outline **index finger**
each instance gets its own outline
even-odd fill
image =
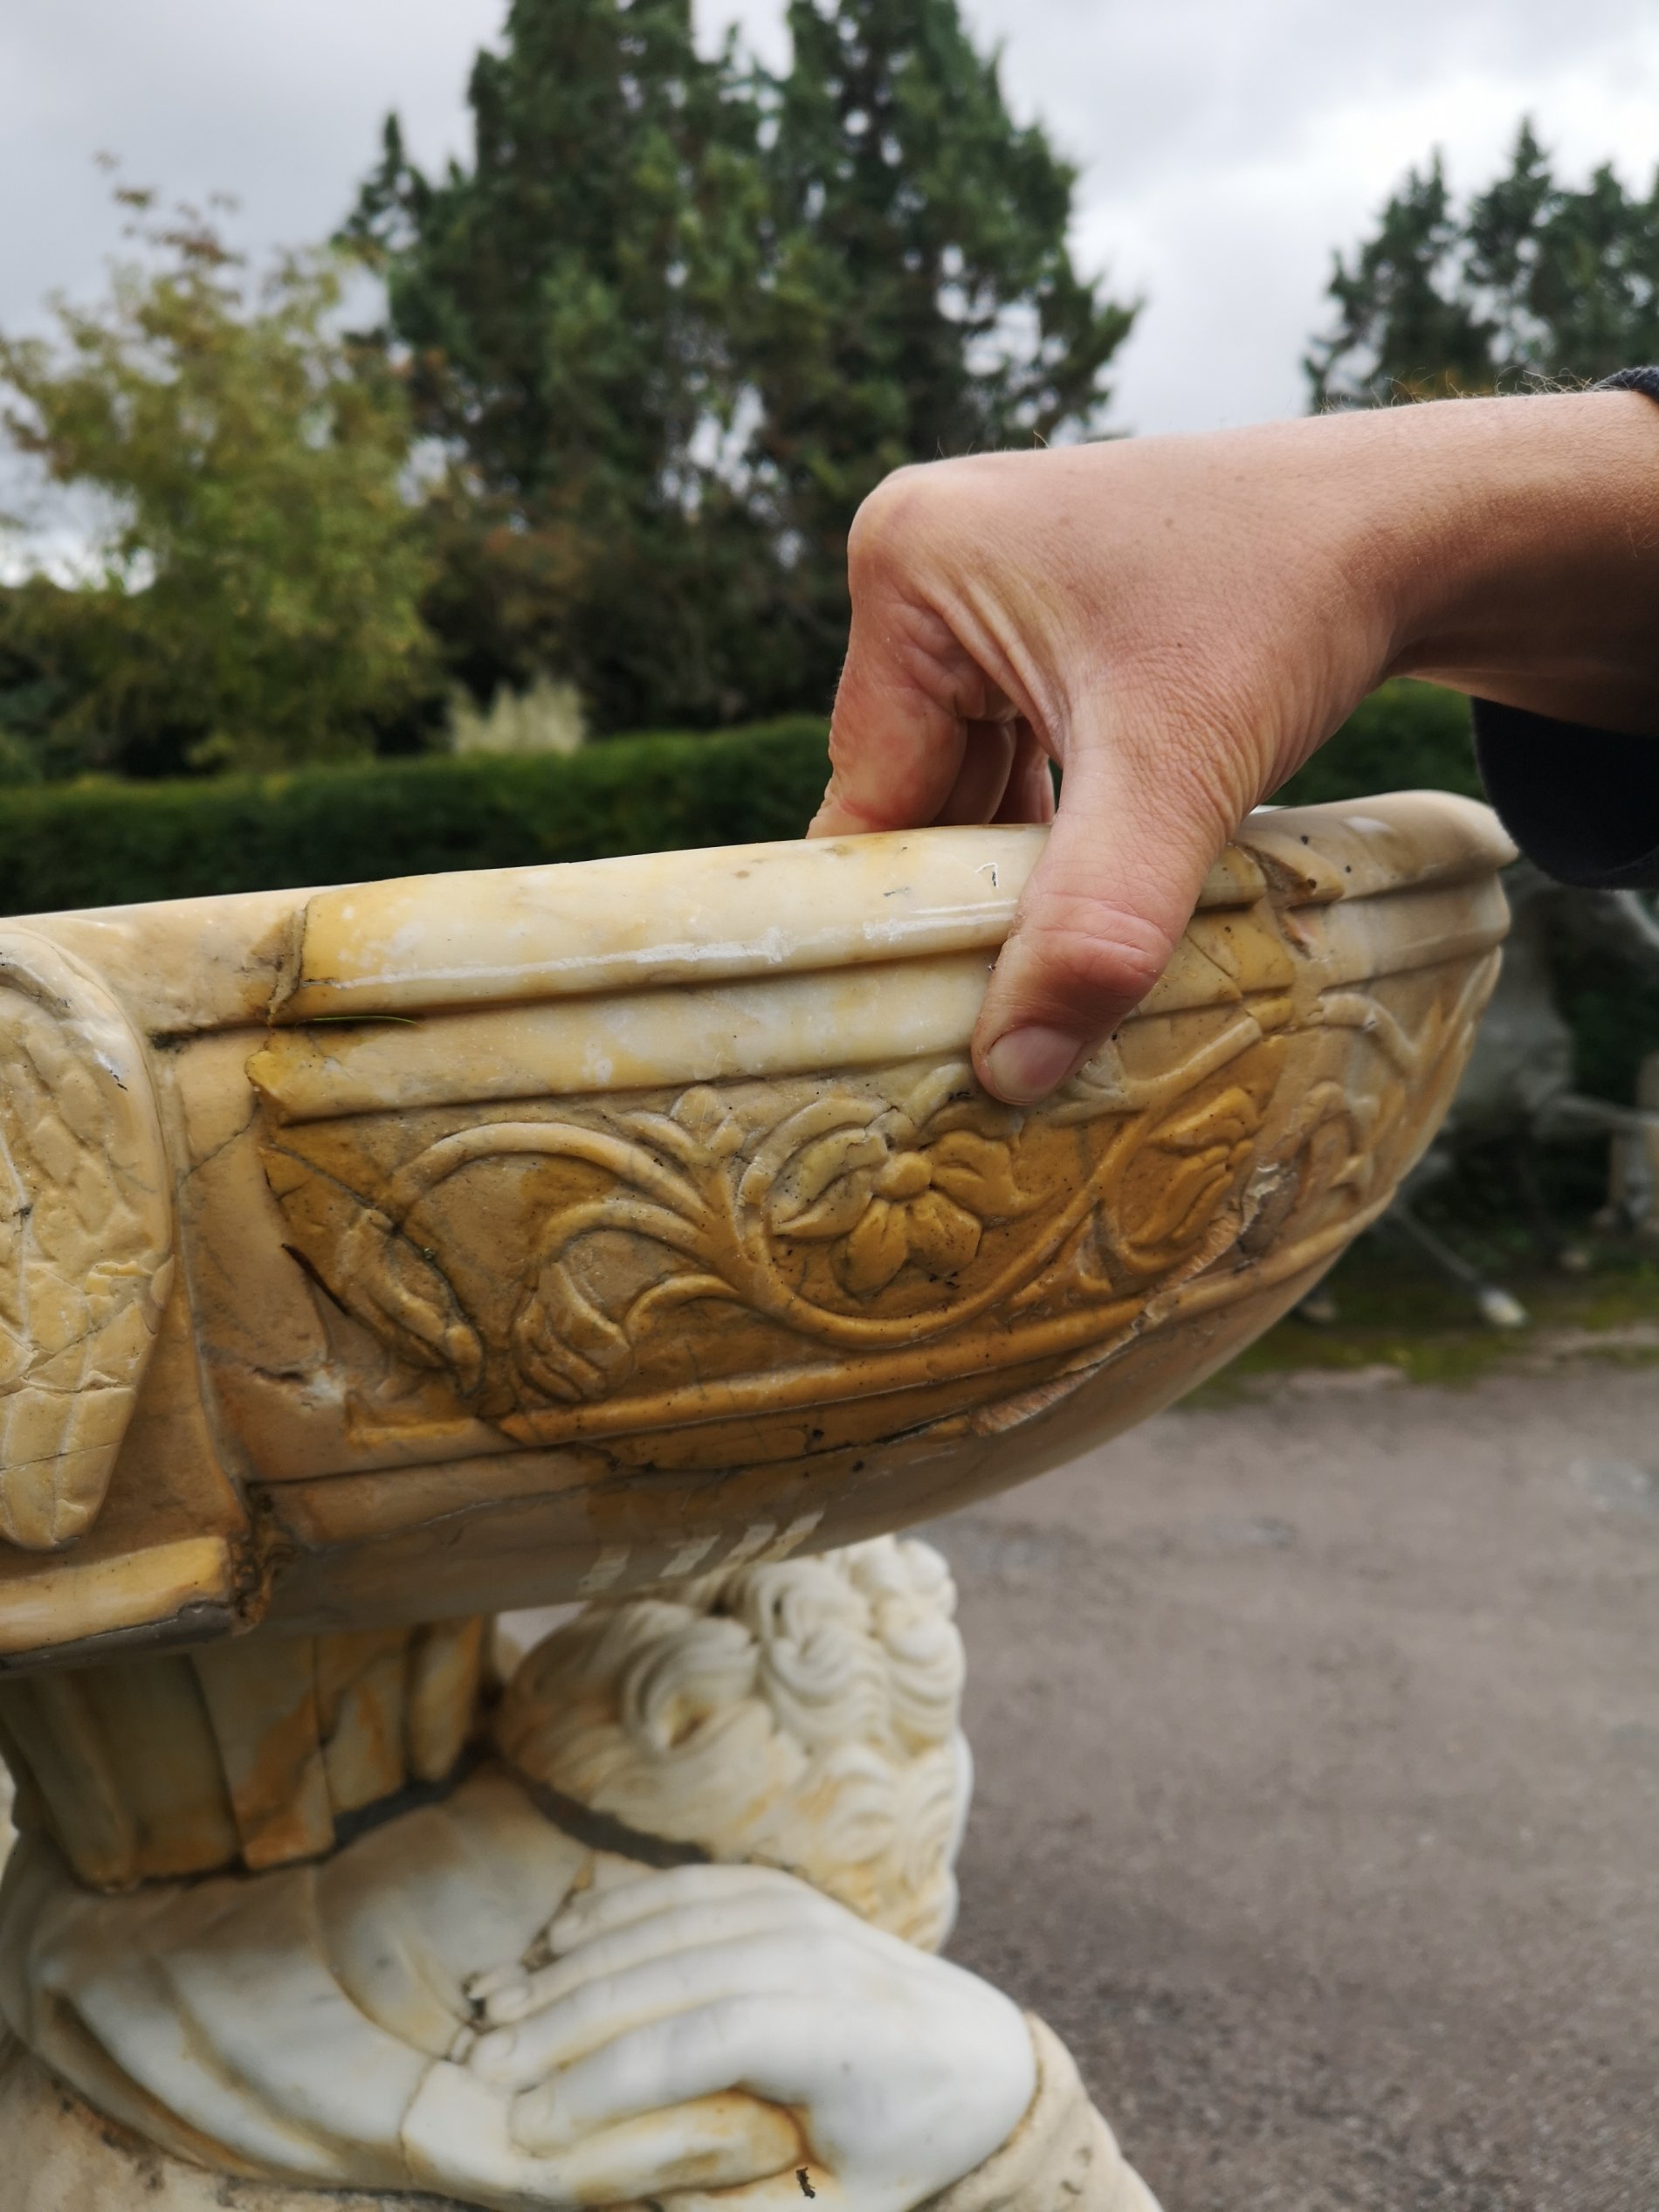
[[[861,511],[849,543],[849,569],[852,610],[848,651],[831,718],[830,789],[809,834],[837,835],[920,826],[938,819],[957,786],[974,725],[983,730],[1015,720],[1015,709],[948,619],[931,603],[908,562],[905,534],[892,510],[902,518],[905,496],[883,487]]]

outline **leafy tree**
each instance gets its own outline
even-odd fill
[[[442,440],[458,465],[435,507],[446,571],[434,609],[462,670],[481,691],[503,676],[524,682],[539,663],[576,675],[602,724],[648,720],[671,700],[716,713],[723,702],[707,665],[705,503],[721,491],[697,444],[730,425],[739,396],[728,346],[733,299],[754,279],[761,207],[753,111],[730,53],[706,61],[694,46],[689,0],[513,0],[500,51],[479,52],[471,79],[474,160],[431,180],[408,158],[396,117],[347,231],[386,276],[391,331],[409,354],[410,390],[421,431]]]
[[[432,644],[417,610],[427,565],[403,485],[410,443],[407,408],[384,360],[337,335],[342,270],[334,255],[286,256],[257,288],[210,224],[189,210],[162,220],[148,192],[121,189],[145,252],[114,266],[108,299],[91,310],[57,301],[58,341],[0,338],[0,381],[13,396],[3,421],[15,444],[42,464],[52,482],[100,495],[109,521],[73,589],[38,573],[6,594],[0,608],[0,655],[10,658],[12,752],[20,735],[50,768],[72,758],[123,767],[269,765],[356,754],[432,679]]]
[[[474,161],[432,181],[410,162],[395,121],[348,229],[386,273],[391,337],[408,351],[419,420],[457,458],[439,505],[446,558],[432,617],[475,689],[545,666],[578,680],[600,728],[666,720],[709,721],[826,699],[844,634],[844,534],[860,497],[898,462],[1069,432],[1092,424],[1105,397],[1101,374],[1133,316],[1077,275],[1065,248],[1075,177],[1038,131],[1008,118],[994,63],[976,55],[951,0],[794,0],[794,63],[782,79],[694,48],[689,0],[513,0],[501,50],[479,55],[472,80]]]
[[[997,61],[975,51],[953,0],[790,0],[793,66],[767,93],[771,246],[746,357],[761,405],[754,446],[786,543],[797,550],[814,693],[822,693],[845,633],[844,541],[857,505],[887,472],[906,462],[1084,433],[1095,426],[1107,396],[1103,372],[1132,327],[1136,309],[1115,303],[1077,272],[1066,245],[1077,176],[1036,125],[1017,125],[1004,103]]]
[[[1495,389],[1527,379],[1587,381],[1659,354],[1659,170],[1645,198],[1630,195],[1609,165],[1601,165],[1581,188],[1561,183],[1530,123],[1522,123],[1508,171],[1461,207],[1454,202],[1437,153],[1424,171],[1413,170],[1385,206],[1375,232],[1348,261],[1338,256],[1328,291],[1339,311],[1332,329],[1315,343],[1305,364],[1316,405],[1373,403],[1395,394],[1415,397]]]
[[[39,588],[31,583],[22,588],[0,586],[0,786],[32,783],[55,775],[71,774],[85,761],[85,744],[72,729],[66,729],[76,699],[74,687],[55,673],[24,640],[24,631],[40,626],[25,619],[30,595]]]

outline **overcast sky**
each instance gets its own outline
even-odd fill
[[[1527,111],[1574,174],[1607,155],[1644,187],[1659,156],[1659,0],[964,0],[980,38],[1003,45],[1005,82],[1016,113],[1040,117],[1082,171],[1076,247],[1082,261],[1149,304],[1119,363],[1114,421],[1139,431],[1194,428],[1300,411],[1300,351],[1319,322],[1332,247],[1351,244],[1406,166],[1443,145],[1456,181],[1483,182]],[[92,290],[115,229],[94,154],[115,152],[131,177],[187,195],[226,189],[239,196],[244,240],[298,242],[333,228],[374,154],[381,116],[396,106],[418,155],[430,162],[467,148],[464,81],[472,50],[499,30],[504,0],[0,0],[0,328],[36,325],[48,289]],[[698,0],[709,35],[734,17],[768,58],[781,58],[779,0]]]

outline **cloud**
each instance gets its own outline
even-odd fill
[[[1003,46],[1005,82],[1018,113],[1041,117],[1082,172],[1077,239],[1081,258],[1150,303],[1120,362],[1115,418],[1142,431],[1199,427],[1299,410],[1301,350],[1322,319],[1331,250],[1351,244],[1404,169],[1442,143],[1456,179],[1477,183],[1493,171],[1525,111],[1575,172],[1607,155],[1644,184],[1659,154],[1659,10],[1642,0],[1394,0],[1387,9],[1304,0],[965,0],[976,36]],[[0,328],[38,325],[40,300],[53,285],[86,293],[117,234],[93,154],[116,151],[134,178],[189,195],[227,188],[242,200],[241,233],[254,245],[323,236],[341,217],[374,155],[382,116],[396,107],[425,161],[466,150],[465,77],[472,52],[499,28],[503,0],[54,0],[0,17],[0,72],[9,116],[0,150],[0,201],[11,213],[0,285]],[[733,19],[775,61],[783,52],[781,0],[699,0],[699,23],[711,39]]]
[[[144,0],[141,7],[105,0],[52,0],[45,7],[12,6],[0,13],[0,84],[5,87],[6,129],[0,136],[0,203],[9,210],[5,257],[0,267],[0,327],[38,321],[40,300],[53,287],[85,294],[120,234],[94,156],[102,150],[120,156],[125,175],[179,197],[228,190],[241,202],[240,233],[258,245],[327,236],[348,210],[357,180],[373,162],[384,113],[401,109],[421,150],[433,158],[465,148],[465,82],[472,53],[501,22],[501,0]]]
[[[1122,293],[1146,295],[1148,307],[1118,363],[1115,419],[1142,431],[1206,427],[1301,411],[1306,397],[1298,364],[1308,340],[1325,320],[1324,293],[1333,249],[1351,246],[1406,169],[1442,145],[1456,182],[1483,183],[1506,155],[1520,116],[1530,112],[1571,172],[1612,155],[1629,180],[1646,183],[1659,156],[1659,10],[1640,0],[1408,0],[1380,8],[1300,0],[964,0],[964,11],[981,44],[1001,45],[1008,97],[1022,117],[1038,117],[1081,172],[1077,245],[1086,266],[1108,269]],[[734,19],[779,58],[778,0],[752,0],[725,10],[707,0],[706,21]]]

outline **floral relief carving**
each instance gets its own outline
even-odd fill
[[[788,1239],[830,1243],[838,1280],[855,1297],[868,1298],[885,1289],[906,1264],[915,1264],[933,1279],[953,1281],[977,1256],[987,1223],[1014,1219],[1028,1209],[1015,1179],[1011,1145],[967,1127],[947,1128],[929,1141],[907,1114],[898,1111],[866,1128],[837,1132],[810,1145],[792,1163],[790,1183],[772,1200],[773,1225]]]
[[[483,1395],[493,1414],[530,1399],[571,1402],[600,1398],[637,1370],[640,1349],[682,1307],[722,1302],[828,1347],[899,1346],[947,1332],[970,1320],[1044,1255],[988,1251],[988,1234],[1066,1193],[1023,1193],[1014,1161],[1027,1120],[975,1093],[962,1063],[887,1078],[832,1090],[810,1083],[738,1085],[738,1104],[701,1085],[658,1107],[472,1122],[423,1144],[371,1196],[317,1172],[293,1135],[264,1147],[267,1177],[286,1216],[297,1256],[335,1300],[408,1361],[446,1372],[462,1397]],[[520,1264],[520,1294],[492,1348],[428,1237],[451,1185],[467,1171],[511,1161],[558,1163],[565,1201],[522,1221],[531,1242]],[[891,1291],[902,1310],[871,1310]]]
[[[1229,1196],[1258,1138],[1283,1054],[1276,1054],[1258,1071],[1254,1082],[1232,1081],[1194,1104],[1182,1104],[1146,1129],[1123,1177],[1121,1205],[1115,1223],[1115,1247],[1138,1269],[1155,1272],[1201,1239]]]
[[[1204,1017],[1184,1062],[1138,1081],[1113,1046],[1043,1109],[1008,1110],[979,1092],[964,1061],[518,1106],[431,1109],[268,1129],[262,1156],[296,1256],[329,1297],[406,1366],[442,1375],[462,1405],[522,1439],[558,1435],[558,1410],[651,1403],[700,1410],[712,1392],[737,1414],[747,1377],[774,1396],[779,1375],[807,1368],[816,1393],[859,1390],[871,1355],[922,1382],[1077,1355],[1140,1323],[1142,1308],[1200,1273],[1250,1265],[1269,1222],[1275,1243],[1351,1220],[1389,1185],[1416,1140],[1400,1053],[1456,1072],[1482,992],[1445,1004],[1438,986],[1408,1022],[1345,992],[1329,1016],[1264,1030],[1242,1008]]]

